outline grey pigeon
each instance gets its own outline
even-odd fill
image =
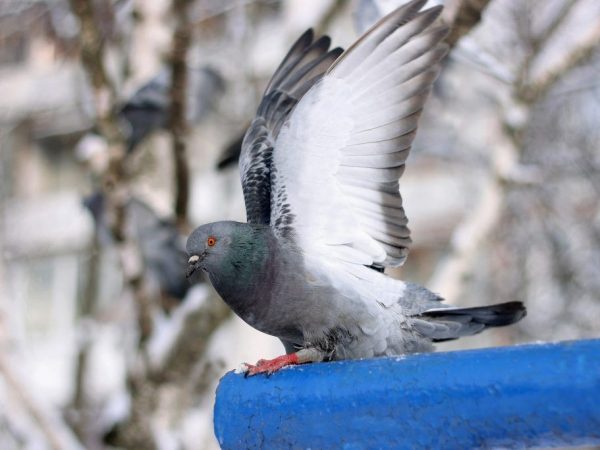
[[[135,92],[131,98],[124,104],[119,113],[123,128],[127,137],[128,151],[131,151],[152,132],[167,126],[170,112],[170,96],[171,74],[169,70],[163,69],[159,74]],[[224,89],[224,82],[220,74],[208,67],[188,68],[188,91],[186,117],[188,123],[195,124],[202,120],[213,109],[218,98]]]
[[[186,257],[183,238],[174,222],[170,220],[160,218],[147,204],[133,196],[126,204],[127,222],[139,243],[139,248],[146,272],[147,279],[151,280],[158,289],[163,308],[167,311],[183,301],[191,287],[185,277]],[[108,245],[115,244],[109,229],[104,196],[101,192],[96,192],[85,198],[83,203],[90,213],[96,225],[95,228],[101,245]]]
[[[243,140],[245,136],[245,130],[244,133],[241,133],[227,144],[225,148],[221,153],[216,164],[216,168],[218,171],[222,171],[238,163],[239,157],[240,157]]]
[[[130,98],[119,107],[118,114],[119,122],[126,141],[128,155],[134,152],[139,144],[154,132],[167,127],[170,115],[170,98],[171,72],[165,68],[160,71],[156,76],[136,90]],[[219,96],[225,90],[225,83],[220,74],[213,69],[208,67],[189,68],[187,74],[188,78],[186,102],[186,122],[191,125],[196,125],[206,118],[210,112],[214,110]],[[97,129],[93,129],[80,140],[80,146],[86,146],[85,138],[98,135]],[[85,157],[86,149],[81,147],[78,151]]]
[[[419,115],[438,72],[438,64],[447,51],[442,42],[448,28],[434,24],[440,13],[441,6],[420,11],[427,0],[414,0],[387,15],[347,50],[329,49],[329,37],[314,40],[312,30],[305,33],[294,45],[269,82],[255,118],[244,138],[240,167],[248,223],[218,222],[198,227],[187,240],[188,277],[200,270],[206,272],[216,290],[237,315],[256,329],[282,339],[287,355],[247,366],[247,374],[270,373],[287,365],[330,360],[365,358],[433,350],[433,343],[478,333],[486,328],[511,324],[525,316],[525,309],[519,301],[477,308],[459,308],[445,305],[439,296],[418,285],[396,280],[377,270],[402,265],[407,255],[410,235],[398,185],[416,131]]]

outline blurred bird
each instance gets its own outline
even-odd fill
[[[123,104],[118,113],[121,127],[126,139],[127,152],[132,153],[142,141],[155,131],[166,128],[168,124],[170,111],[170,97],[171,71],[164,68],[159,74],[140,88]],[[208,67],[188,68],[188,74],[186,116],[187,123],[193,125],[200,123],[215,108],[217,100],[225,88],[224,81],[220,74],[213,69]],[[98,143],[99,136],[93,131],[82,138],[77,150],[82,159],[88,159],[92,153],[97,153],[100,148],[106,149],[106,143],[100,147]]]
[[[241,153],[242,148],[242,144],[245,136],[245,131],[239,135],[231,141],[229,143],[223,151],[218,160],[216,166],[217,170],[224,170],[237,164]]]
[[[128,143],[128,150],[131,151],[153,131],[164,128],[168,125],[170,105],[170,96],[169,91],[171,83],[171,70],[163,70],[154,78],[134,93],[130,100],[125,103],[120,111],[119,116],[123,123]],[[206,117],[210,111],[214,109],[217,100],[224,89],[224,79],[213,69],[204,66],[203,68],[189,68],[188,73],[188,94],[186,106],[186,119],[189,124],[196,124]]]
[[[416,284],[406,283],[370,268],[399,267],[407,257],[410,235],[398,185],[416,131],[418,118],[438,72],[438,64],[448,50],[442,43],[448,28],[434,24],[443,8],[435,7],[420,11],[427,0],[414,0],[389,14],[346,50],[330,49],[328,36],[314,40],[311,29],[294,44],[269,83],[255,118],[244,139],[240,167],[248,223],[218,222],[201,226],[192,233],[187,243],[189,277],[200,270],[205,271],[219,294],[240,317],[254,328],[282,339],[287,355],[245,366],[248,374],[270,373],[288,365],[319,361],[375,357],[433,350],[433,343],[475,334],[487,328],[511,324],[521,319],[526,311],[520,301],[473,308],[460,308],[443,304],[441,297]]]
[[[138,243],[147,278],[158,288],[163,308],[167,310],[182,301],[190,288],[190,284],[185,276],[187,258],[184,243],[185,239],[179,232],[174,222],[160,218],[147,204],[136,198],[131,198],[126,206],[127,222]],[[101,245],[110,245],[113,241],[109,228],[104,195],[98,192],[85,198],[83,203],[93,217]]]

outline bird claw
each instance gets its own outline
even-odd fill
[[[262,369],[261,368],[258,364],[254,365],[247,363],[243,363],[244,369],[244,376],[246,377],[255,375],[259,373],[266,373],[267,377],[271,374],[266,370]]]
[[[296,354],[286,355],[280,356],[271,360],[260,359],[255,365],[244,363],[245,369],[245,375],[246,377],[264,373],[268,376],[281,369],[288,366],[298,364],[298,359]]]

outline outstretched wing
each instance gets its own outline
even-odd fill
[[[415,0],[396,10],[381,20],[336,60],[324,75],[298,103],[279,133],[273,154],[271,224],[279,236],[293,238],[307,255],[317,255],[325,262],[345,262],[345,268],[360,277],[364,266],[374,265],[380,267],[401,265],[405,260],[410,242],[410,234],[399,191],[399,182],[415,134],[420,113],[438,72],[438,63],[448,50],[441,42],[447,33],[447,27],[432,25],[441,12],[441,7],[435,7],[419,12],[427,0]]]
[[[302,97],[322,76],[343,50],[339,48],[329,51],[330,39],[326,35],[315,41],[313,30],[307,30],[292,47],[276,71],[266,89],[257,113],[244,138],[240,158],[240,172],[248,222],[252,223],[269,224],[271,215],[271,170],[273,146],[283,124],[293,109]]]

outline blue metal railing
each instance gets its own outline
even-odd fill
[[[215,433],[223,449],[343,448],[347,449],[430,448],[456,449],[477,448],[515,448],[589,445],[600,444],[600,339],[466,351],[428,354],[370,360],[314,364],[282,370],[269,378],[262,376],[251,377],[230,373],[220,381],[215,408]]]

